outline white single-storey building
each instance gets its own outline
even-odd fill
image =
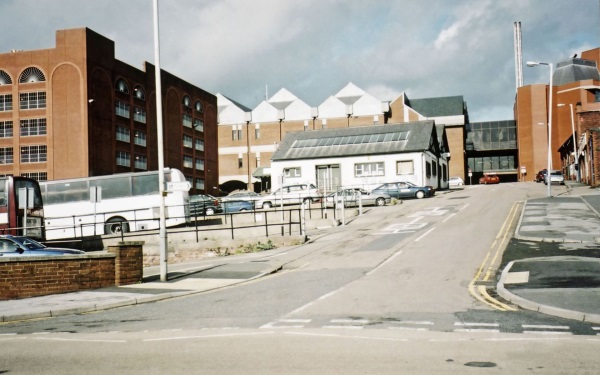
[[[383,183],[405,181],[421,186],[428,185],[438,189],[448,188],[448,161],[450,154],[446,148],[448,144],[443,126],[436,126],[433,120],[422,121],[374,126],[339,128],[287,133],[272,157],[270,167],[272,191],[283,185],[298,183],[312,183],[324,191],[331,191],[343,187],[360,187],[370,190]]]

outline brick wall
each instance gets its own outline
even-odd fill
[[[96,255],[89,255],[41,257],[29,257],[0,259],[0,300],[5,300],[79,291],[81,290],[101,288],[115,285],[115,254],[98,254]]]
[[[141,282],[143,278],[143,246],[144,242],[138,241],[130,241],[126,242],[121,242],[117,245],[107,247],[108,252],[116,255],[115,262],[115,268],[114,272],[116,285],[128,285]]]

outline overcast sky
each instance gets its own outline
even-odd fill
[[[514,22],[520,20],[522,28],[523,61],[533,60],[556,63],[588,49],[600,47],[600,0],[219,0],[159,0],[161,68],[213,94],[221,93],[252,109],[269,95],[284,87],[311,106],[317,106],[351,82],[382,101],[393,100],[404,91],[412,99],[462,95],[467,103],[471,121],[511,120],[515,93]],[[145,61],[154,63],[153,26],[153,0],[0,0],[0,20],[3,32],[0,41],[0,54],[15,49],[29,50],[55,47],[55,30],[80,27],[87,27],[116,42],[116,58],[140,69]],[[524,68],[524,84],[548,83],[548,68]]]

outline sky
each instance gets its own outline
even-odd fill
[[[557,63],[589,49],[600,47],[600,0],[251,0],[159,0],[160,65],[162,69],[213,94],[220,93],[252,109],[283,87],[311,106],[316,107],[351,82],[381,101],[392,101],[404,92],[409,99],[455,96],[464,96],[472,122],[512,119],[516,85],[515,81],[514,22],[521,21],[523,61]],[[154,64],[153,0],[0,0],[0,22],[3,32],[0,41],[0,52],[54,48],[56,30],[86,27],[114,41],[117,59],[142,70],[145,60]],[[547,66],[525,67],[523,71],[525,85],[549,82],[549,72]]]

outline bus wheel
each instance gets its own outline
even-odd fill
[[[105,234],[118,234],[125,233],[129,232],[129,225],[127,221],[123,218],[116,217],[109,219],[105,224]]]

